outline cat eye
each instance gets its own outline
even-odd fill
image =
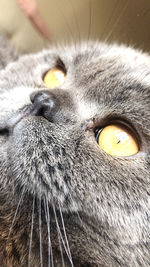
[[[52,89],[61,85],[61,83],[62,85],[64,81],[66,76],[66,72],[62,69],[60,67],[56,67],[51,69],[44,75],[43,80],[44,82],[47,87]]]
[[[126,126],[118,124],[110,124],[112,125],[108,125],[103,128],[98,130],[96,134],[96,139],[99,146],[106,152],[111,155],[116,156],[131,156],[139,152],[139,145],[137,139],[130,130]]]

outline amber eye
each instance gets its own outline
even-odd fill
[[[108,125],[105,127],[99,130],[97,134],[96,139],[100,147],[106,152],[111,155],[116,156],[130,156],[135,154],[138,153],[139,149],[139,145],[138,144],[137,139],[126,126],[124,126],[117,124],[111,124],[113,125]]]
[[[65,71],[64,71],[61,69],[56,67],[52,69],[47,72],[44,76],[43,80],[45,84],[47,87],[52,89],[59,86],[64,82],[66,75]]]

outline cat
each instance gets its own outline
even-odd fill
[[[16,53],[5,38],[1,36],[0,83],[0,211],[0,266],[6,267],[10,266],[17,267],[24,266],[37,267],[41,266],[110,267],[150,267],[150,56],[138,50],[123,45],[99,43],[90,41],[74,46],[59,47],[33,54],[21,56]],[[122,133],[116,136],[116,130]]]

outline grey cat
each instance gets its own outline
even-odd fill
[[[28,266],[33,267],[44,266],[72,266],[79,267],[83,266],[118,267],[150,267],[150,99],[150,56],[134,49],[116,45],[108,45],[101,43],[88,42],[81,45],[47,50],[37,54],[26,55],[19,57],[3,37],[1,37],[0,106],[0,217],[0,266],[6,267]],[[63,75],[63,82],[58,86],[50,88],[44,80],[48,70],[60,70]],[[113,131],[110,126],[120,127],[123,132],[113,152],[107,148],[112,139]],[[125,137],[132,139],[134,149],[126,147]],[[118,145],[120,155],[116,154]],[[126,148],[129,153],[125,154]]]

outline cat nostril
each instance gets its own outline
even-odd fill
[[[36,105],[40,105],[47,106],[53,108],[55,106],[56,102],[56,100],[52,94],[46,91],[38,91],[40,92],[35,92],[30,95],[30,99],[32,103]]]
[[[53,110],[56,106],[56,100],[54,96],[49,92],[45,91],[38,91],[40,92],[35,92],[30,95],[30,99],[33,105],[33,112],[31,112],[35,115],[44,115],[45,110],[46,112],[49,111],[49,112]]]
[[[36,99],[40,99],[41,98],[42,99],[43,92],[39,91],[41,92],[36,92],[38,91],[34,92],[30,95],[30,99],[33,104],[36,100]]]
[[[48,101],[52,102],[50,101],[54,101],[54,96],[52,96],[52,94],[46,91],[38,91],[40,92],[35,92],[30,95],[30,99],[32,103],[49,102]]]

